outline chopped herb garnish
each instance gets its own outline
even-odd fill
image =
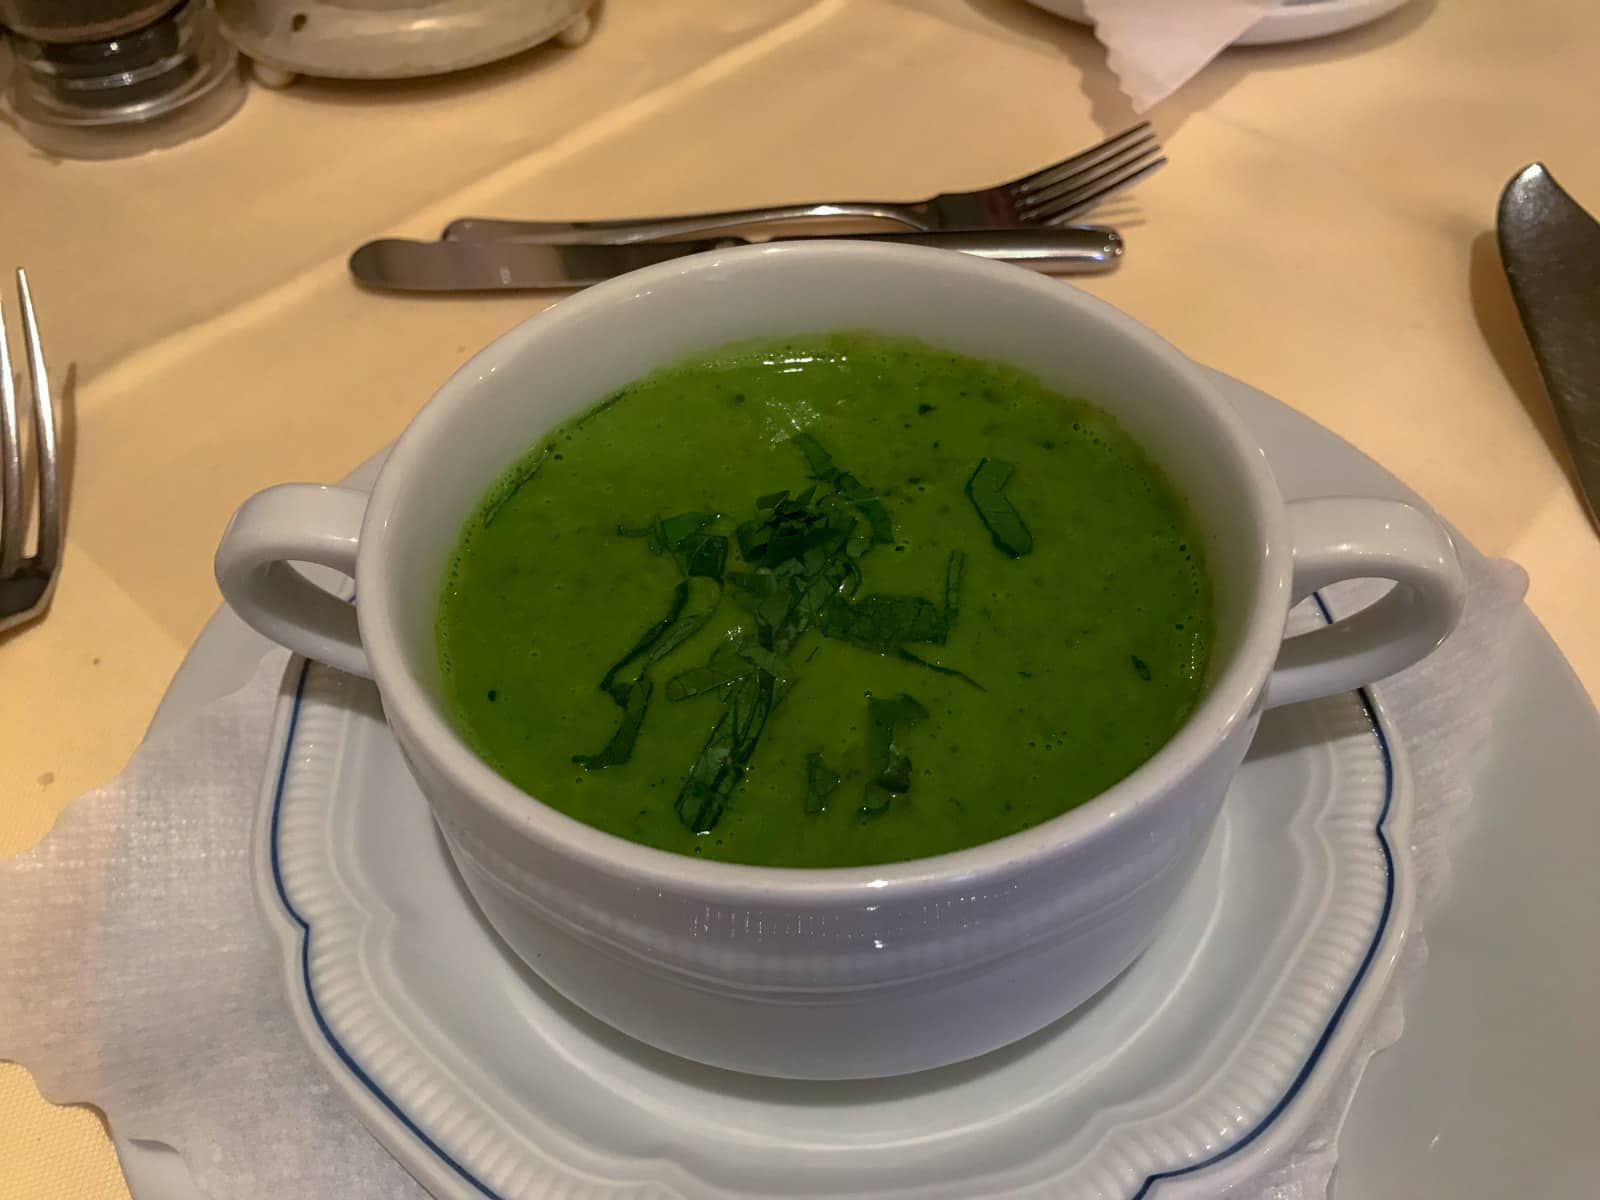
[[[710,579],[720,583],[723,578],[730,541],[726,536],[697,533],[686,539],[683,545],[674,555],[686,577]]]
[[[797,446],[805,454],[813,478],[824,479],[827,473],[836,469],[831,456],[809,433],[797,432],[790,439],[791,443]]]
[[[717,514],[698,512],[691,512],[667,518],[660,522],[661,541],[668,550],[677,550],[690,537],[714,522],[717,518]]]
[[[886,510],[880,500],[853,475],[840,471],[832,481],[840,495],[850,502],[867,518],[871,531],[871,541],[880,544],[893,544],[894,538],[892,524]]]
[[[630,394],[632,387],[624,387],[618,391],[587,410],[574,422],[568,426],[567,440],[571,441],[571,434],[608,410]]]
[[[943,612],[939,606],[921,597],[873,594],[847,604],[831,605],[823,616],[822,631],[826,636],[854,644],[881,654],[891,653],[900,643],[926,643],[941,644],[946,640],[948,629]]]
[[[624,656],[608,670],[601,680],[600,687],[620,705],[627,705],[630,689],[652,664],[679,646],[702,627],[718,606],[722,589],[716,581],[700,577],[692,577],[681,581],[675,586],[669,611],[663,619],[650,627]],[[627,667],[642,659],[639,668],[633,675],[623,679],[618,678]]]
[[[626,763],[630,758],[646,713],[653,685],[648,675],[642,675],[628,689],[621,702],[625,709],[622,721],[604,748],[596,755],[574,755],[571,761],[587,770],[599,770]]]
[[[985,458],[980,461],[965,485],[966,493],[991,536],[994,545],[1009,557],[1018,558],[1031,551],[1033,542],[1031,534],[1021,517],[1004,495],[1004,490],[1016,470],[1011,464]]]
[[[873,542],[881,544],[892,544],[894,540],[892,526],[887,512],[880,500],[853,475],[836,466],[830,454],[809,434],[802,432],[794,435],[791,440],[806,455],[813,479],[831,484],[838,493],[858,509],[868,520]]]
[[[754,671],[754,666],[744,659],[720,666],[707,665],[691,669],[673,677],[667,684],[667,695],[670,700],[679,701],[713,690],[738,680]]]
[[[667,694],[669,700],[680,701],[734,682],[754,672],[756,665],[735,649],[728,653],[729,648],[737,646],[737,642],[726,642],[714,653],[711,660],[705,665],[682,672],[668,681]]]
[[[616,530],[619,536],[644,539],[653,554],[670,553],[684,576],[700,576],[721,580],[729,542],[725,536],[705,534],[702,530],[720,518],[716,513],[690,512],[663,519],[659,518],[644,526],[634,527],[619,525]]]
[[[703,665],[678,672],[665,685],[669,701],[684,701],[711,691],[719,693],[723,710],[686,777],[674,806],[681,821],[696,834],[710,830],[721,816],[742,779],[770,715],[792,683],[790,655],[804,635],[812,631],[979,685],[964,672],[918,657],[907,645],[945,644],[957,615],[964,557],[958,550],[948,556],[942,603],[924,597],[876,594],[856,599],[862,580],[860,563],[875,545],[894,543],[889,514],[874,492],[838,466],[816,439],[802,432],[791,439],[805,456],[814,483],[801,492],[773,491],[755,499],[756,516],[736,526],[732,537],[708,531],[721,517],[708,512],[686,512],[635,528],[618,526],[619,534],[646,539],[652,552],[670,554],[683,573],[666,616],[648,629],[602,679],[601,686],[625,712],[622,724],[602,753],[573,760],[593,770],[627,761],[643,720],[651,693],[650,668],[704,627],[726,593],[751,619],[719,643]],[[903,696],[894,700],[869,700],[869,757],[873,766],[861,810],[866,816],[887,810],[890,797],[911,787],[911,764],[895,743],[896,726],[905,727],[928,715],[916,700]],[[806,811],[821,811],[841,778],[818,754],[808,759]],[[735,548],[745,569],[727,571],[729,548]]]
[[[699,576],[692,576],[675,586],[675,596],[679,589],[686,590],[686,599],[677,617],[651,648],[646,663],[646,669],[680,646],[702,628],[715,610],[720,600],[722,587],[716,580]]]
[[[740,554],[749,565],[774,568],[816,550],[825,555],[834,551],[849,535],[854,520],[836,506],[812,502],[813,489],[798,497],[778,499],[766,515],[743,523],[734,531]]]
[[[723,713],[695,761],[676,800],[674,808],[683,824],[696,834],[710,831],[725,810],[731,795],[742,779],[770,713],[787,689],[771,673],[759,670],[739,681],[725,696]]]
[[[533,461],[522,468],[515,477],[503,485],[486,507],[482,519],[482,526],[486,529],[491,526],[505,507],[515,495],[536,476],[546,459],[546,453],[541,452]]]
[[[653,686],[647,672],[653,664],[679,646],[701,628],[716,609],[722,590],[721,584],[714,580],[696,576],[681,581],[675,586],[668,614],[648,630],[623,657],[606,672],[599,685],[624,711],[624,717],[613,737],[598,755],[575,755],[572,761],[588,770],[599,770],[628,761],[644,718]],[[625,678],[619,678],[627,668],[637,662],[637,669]]]
[[[965,557],[961,550],[951,550],[947,560],[944,618],[947,630],[954,626],[959,612],[959,595]]]
[[[1148,682],[1152,680],[1152,673],[1148,665],[1138,655],[1130,655],[1130,660],[1136,673],[1141,680]]]
[[[986,691],[982,684],[961,670],[942,665],[921,657],[903,647],[896,647],[895,656],[940,674],[956,677],[981,691]]]
[[[828,765],[821,753],[813,751],[807,754],[807,775],[804,811],[811,814],[820,813],[826,809],[828,799],[843,781],[838,772]]]
[[[896,736],[907,727],[927,717],[927,710],[908,693],[893,699],[868,698],[868,758],[870,775],[865,787],[859,815],[866,817],[878,816],[887,811],[893,796],[910,790],[911,760],[900,748]]]
[[[882,654],[894,653],[902,644],[943,644],[947,639],[958,611],[960,581],[964,559],[961,551],[952,551],[948,559],[943,608],[928,599],[915,596],[870,595],[849,603],[835,603],[823,615],[822,630],[826,636],[847,641]]]
[[[645,655],[675,623],[685,608],[688,598],[688,587],[686,582],[682,582],[675,587],[667,615],[650,627],[620,659],[607,670],[600,683],[600,689],[608,694],[620,705],[626,705],[633,678],[618,682],[617,677],[628,665]]]

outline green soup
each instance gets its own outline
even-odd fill
[[[1183,500],[1110,416],[1021,373],[916,343],[854,333],[729,348],[649,375],[558,427],[491,488],[463,531],[444,584],[436,630],[448,703],[461,734],[504,777],[555,809],[621,837],[675,852],[755,865],[821,867],[885,863],[966,848],[1034,826],[1091,798],[1135,769],[1176,732],[1198,700],[1211,642],[1211,597],[1197,532]]]

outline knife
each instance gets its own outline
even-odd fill
[[[362,284],[378,289],[432,292],[463,292],[581,287],[646,266],[698,253],[757,243],[742,238],[726,237],[691,241],[614,244],[560,244],[382,239],[360,246],[349,259],[350,273]],[[1123,240],[1114,229],[1090,226],[961,232],[855,235],[835,239],[795,238],[773,239],[786,242],[832,240],[934,246],[1025,266],[1046,273],[1103,273],[1113,269],[1123,252]]]
[[[1546,387],[1558,415],[1592,519],[1600,524],[1600,225],[1559,186],[1542,164],[1532,164],[1513,177],[1501,195],[1497,219],[1499,247],[1510,287]]]

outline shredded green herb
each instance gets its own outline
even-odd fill
[[[668,680],[666,692],[669,700],[680,701],[734,682],[753,672],[757,666],[744,654],[744,639],[741,631],[736,631],[733,636],[719,644],[706,664],[680,673]]]
[[[666,548],[676,550],[687,539],[715,521],[718,514],[691,512],[664,519],[659,524],[661,539]]]
[[[736,526],[731,537],[710,531],[721,515],[695,511],[657,519],[639,527],[618,526],[619,535],[644,539],[652,553],[671,555],[682,573],[666,616],[650,627],[604,676],[600,686],[625,711],[619,728],[601,753],[573,759],[590,770],[627,762],[645,715],[651,692],[650,668],[704,627],[726,594],[749,618],[718,644],[704,664],[674,674],[664,688],[669,701],[680,702],[715,691],[723,710],[691,767],[675,803],[676,814],[689,830],[706,833],[720,819],[743,776],[771,714],[793,683],[789,654],[809,631],[980,685],[962,671],[917,656],[907,646],[945,644],[958,613],[964,555],[950,552],[941,603],[924,597],[878,594],[856,598],[862,581],[860,563],[875,545],[893,543],[893,525],[881,500],[808,433],[790,439],[805,457],[813,483],[800,492],[778,490],[755,498],[756,515]],[[910,787],[910,761],[895,744],[895,725],[907,726],[928,715],[918,702],[904,695],[896,700],[869,700],[869,755],[873,769],[860,812],[869,816],[887,809],[888,798]],[[841,779],[817,754],[808,760],[806,812],[821,812]],[[735,549],[744,567],[728,571],[729,549]]]
[[[482,519],[482,526],[486,529],[491,527],[503,509],[536,475],[546,460],[547,452],[540,454],[511,480],[503,486],[499,493],[487,504]]]
[[[619,683],[617,677],[632,663],[646,655],[651,649],[677,621],[686,606],[688,598],[688,588],[686,583],[680,583],[675,587],[668,613],[645,632],[623,656],[607,670],[600,682],[600,689],[608,694],[620,705],[626,705],[628,693],[637,675]]]
[[[601,679],[600,688],[625,710],[622,722],[613,737],[598,755],[575,755],[572,761],[588,770],[605,769],[628,761],[645,715],[652,689],[648,671],[653,664],[679,646],[706,624],[721,599],[722,585],[717,580],[692,575],[676,585],[667,615],[649,629]],[[623,672],[636,662],[638,668],[630,675],[622,679]]]
[[[959,589],[964,557],[960,551],[951,551],[947,566],[944,608],[922,597],[873,594],[848,603],[842,602],[830,606],[823,616],[822,631],[828,637],[846,641],[881,654],[895,653],[903,644],[943,644],[947,639],[959,607]]]
[[[651,665],[683,643],[703,626],[715,610],[720,599],[722,586],[714,580],[691,576],[675,585],[668,614],[644,633],[629,651],[608,670],[601,680],[600,687],[620,705],[626,705],[628,693],[636,681]],[[618,678],[627,667],[642,659],[642,663],[634,675],[622,680]]]
[[[832,484],[836,491],[859,510],[867,518],[871,531],[871,541],[882,544],[892,544],[894,539],[891,521],[881,501],[853,475],[838,468],[829,453],[809,434],[801,432],[792,436],[791,441],[806,455],[813,479]]]
[[[730,540],[724,535],[710,535],[697,533],[686,540],[675,555],[679,565],[686,577],[711,579],[720,583],[723,579]]]
[[[930,670],[936,673],[958,678],[980,691],[988,691],[985,687],[975,679],[961,670],[943,665],[924,658],[903,647],[896,647],[894,656]]]
[[[760,670],[740,680],[724,697],[724,710],[689,773],[674,805],[681,822],[694,833],[708,832],[721,817],[754,752],[767,719],[787,689],[768,672]]]
[[[690,512],[667,518],[657,518],[647,525],[638,527],[617,526],[619,536],[644,539],[653,554],[669,553],[685,577],[698,576],[721,580],[727,556],[728,540],[724,535],[707,534],[701,531],[720,518],[718,513]]]
[[[944,618],[947,629],[953,627],[959,613],[959,595],[965,560],[964,552],[952,549],[947,559],[944,611]]]
[[[812,815],[826,810],[828,800],[843,780],[836,770],[829,766],[820,752],[808,752],[806,763],[807,773],[804,811]]]
[[[641,676],[628,688],[621,702],[625,710],[622,722],[604,748],[596,755],[574,755],[571,761],[587,770],[600,770],[626,763],[630,758],[645,716],[653,686],[648,676]]]
[[[944,643],[948,632],[942,610],[922,597],[873,594],[847,604],[832,605],[824,615],[822,630],[826,636],[849,642],[880,654],[890,653],[901,643]]]
[[[864,817],[880,816],[889,809],[893,796],[904,793],[910,789],[912,765],[910,759],[899,746],[896,736],[903,730],[928,716],[927,710],[908,693],[893,699],[868,698],[868,758],[870,775],[865,787],[859,814]]]
[[[1033,544],[1032,535],[1016,510],[1005,496],[1003,491],[1016,471],[1012,464],[984,458],[980,461],[965,485],[965,491],[991,536],[994,545],[1009,557],[1018,558],[1030,552]]]

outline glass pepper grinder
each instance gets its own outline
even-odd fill
[[[220,37],[215,17],[202,0],[0,0],[0,21],[11,30],[14,63],[5,98],[13,122],[26,139],[45,153],[65,158],[100,159],[128,156],[191,139],[219,125],[237,110],[246,92],[236,51]]]

